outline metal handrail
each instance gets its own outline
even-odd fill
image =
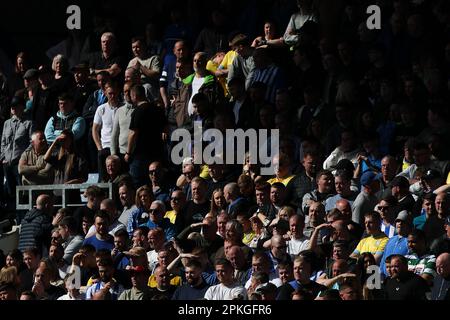
[[[62,191],[62,203],[53,205],[56,207],[77,207],[85,205],[83,204],[70,204],[66,203],[66,190],[80,190],[85,189],[93,185],[97,186],[103,189],[108,189],[110,200],[112,197],[112,183],[85,183],[81,184],[64,184],[42,185],[38,185],[16,186],[16,210],[31,210],[33,207],[33,191],[55,191],[59,190]],[[28,203],[24,204],[20,202],[20,192],[28,192]]]

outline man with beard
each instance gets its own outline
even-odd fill
[[[199,300],[203,298],[207,290],[210,286],[206,283],[202,276],[202,266],[200,262],[196,260],[192,259],[185,266],[185,271],[186,283],[181,286],[177,288],[172,297],[172,300]]]
[[[391,258],[390,270],[391,278],[388,278],[385,283],[385,292],[387,300],[426,300],[425,294],[428,289],[428,286],[425,280],[421,277],[408,270],[408,261],[403,255],[392,255]]]
[[[114,275],[114,270],[112,258],[105,258],[100,260],[97,264],[100,277],[99,281],[93,284],[87,289],[86,296],[86,300],[117,300],[124,290],[123,286],[117,282],[113,277]]]

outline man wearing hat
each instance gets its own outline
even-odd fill
[[[3,166],[4,174],[6,181],[6,198],[12,201],[15,197],[15,193],[16,185],[21,185],[21,180],[18,171],[18,163],[23,152],[27,149],[30,144],[32,134],[34,130],[34,126],[32,120],[26,120],[24,112],[25,108],[25,102],[23,98],[16,95],[12,100],[10,105],[11,109],[11,118],[5,121],[2,134],[1,141],[0,159]]]
[[[383,256],[380,263],[380,271],[386,276],[390,276],[387,272],[385,262],[386,258],[393,254],[397,254],[406,255],[408,252],[408,234],[411,230],[411,218],[409,213],[405,209],[404,211],[399,212],[396,218],[395,223],[395,229],[396,235],[389,239],[384,251]]]
[[[240,77],[246,79],[245,84],[245,88],[248,89],[253,79],[252,75],[255,68],[253,53],[255,49],[250,46],[250,41],[246,35],[242,34],[238,34],[231,40],[230,44],[231,48],[238,54],[234,59],[230,68],[228,74],[227,82],[229,83],[231,79]]]
[[[373,210],[377,204],[379,200],[375,194],[379,191],[380,185],[377,176],[373,171],[368,171],[363,173],[360,180],[362,188],[361,192],[356,198],[352,206],[352,220],[362,226],[364,225],[364,214]]]
[[[150,288],[147,286],[148,278],[150,274],[149,270],[141,266],[131,266],[128,270],[131,278],[132,288],[130,289],[124,290],[118,298],[118,300],[151,300]]]

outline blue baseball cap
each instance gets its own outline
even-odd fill
[[[378,179],[378,178],[377,174],[371,171],[366,171],[366,172],[362,174],[360,181],[362,186],[368,186],[374,181]]]

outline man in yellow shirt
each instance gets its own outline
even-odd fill
[[[362,239],[361,239],[353,253],[352,252],[351,257],[357,259],[362,253],[366,252],[370,252],[374,256],[377,263],[379,265],[384,252],[385,247],[389,239],[381,229],[381,218],[378,212],[373,211],[365,214],[364,219],[366,232],[368,236]]]
[[[268,180],[267,182],[271,184],[271,185],[277,182],[280,182],[287,186],[291,180],[296,176],[291,173],[291,162],[288,156],[284,154],[280,154],[275,156],[272,161],[275,169],[275,177]]]

